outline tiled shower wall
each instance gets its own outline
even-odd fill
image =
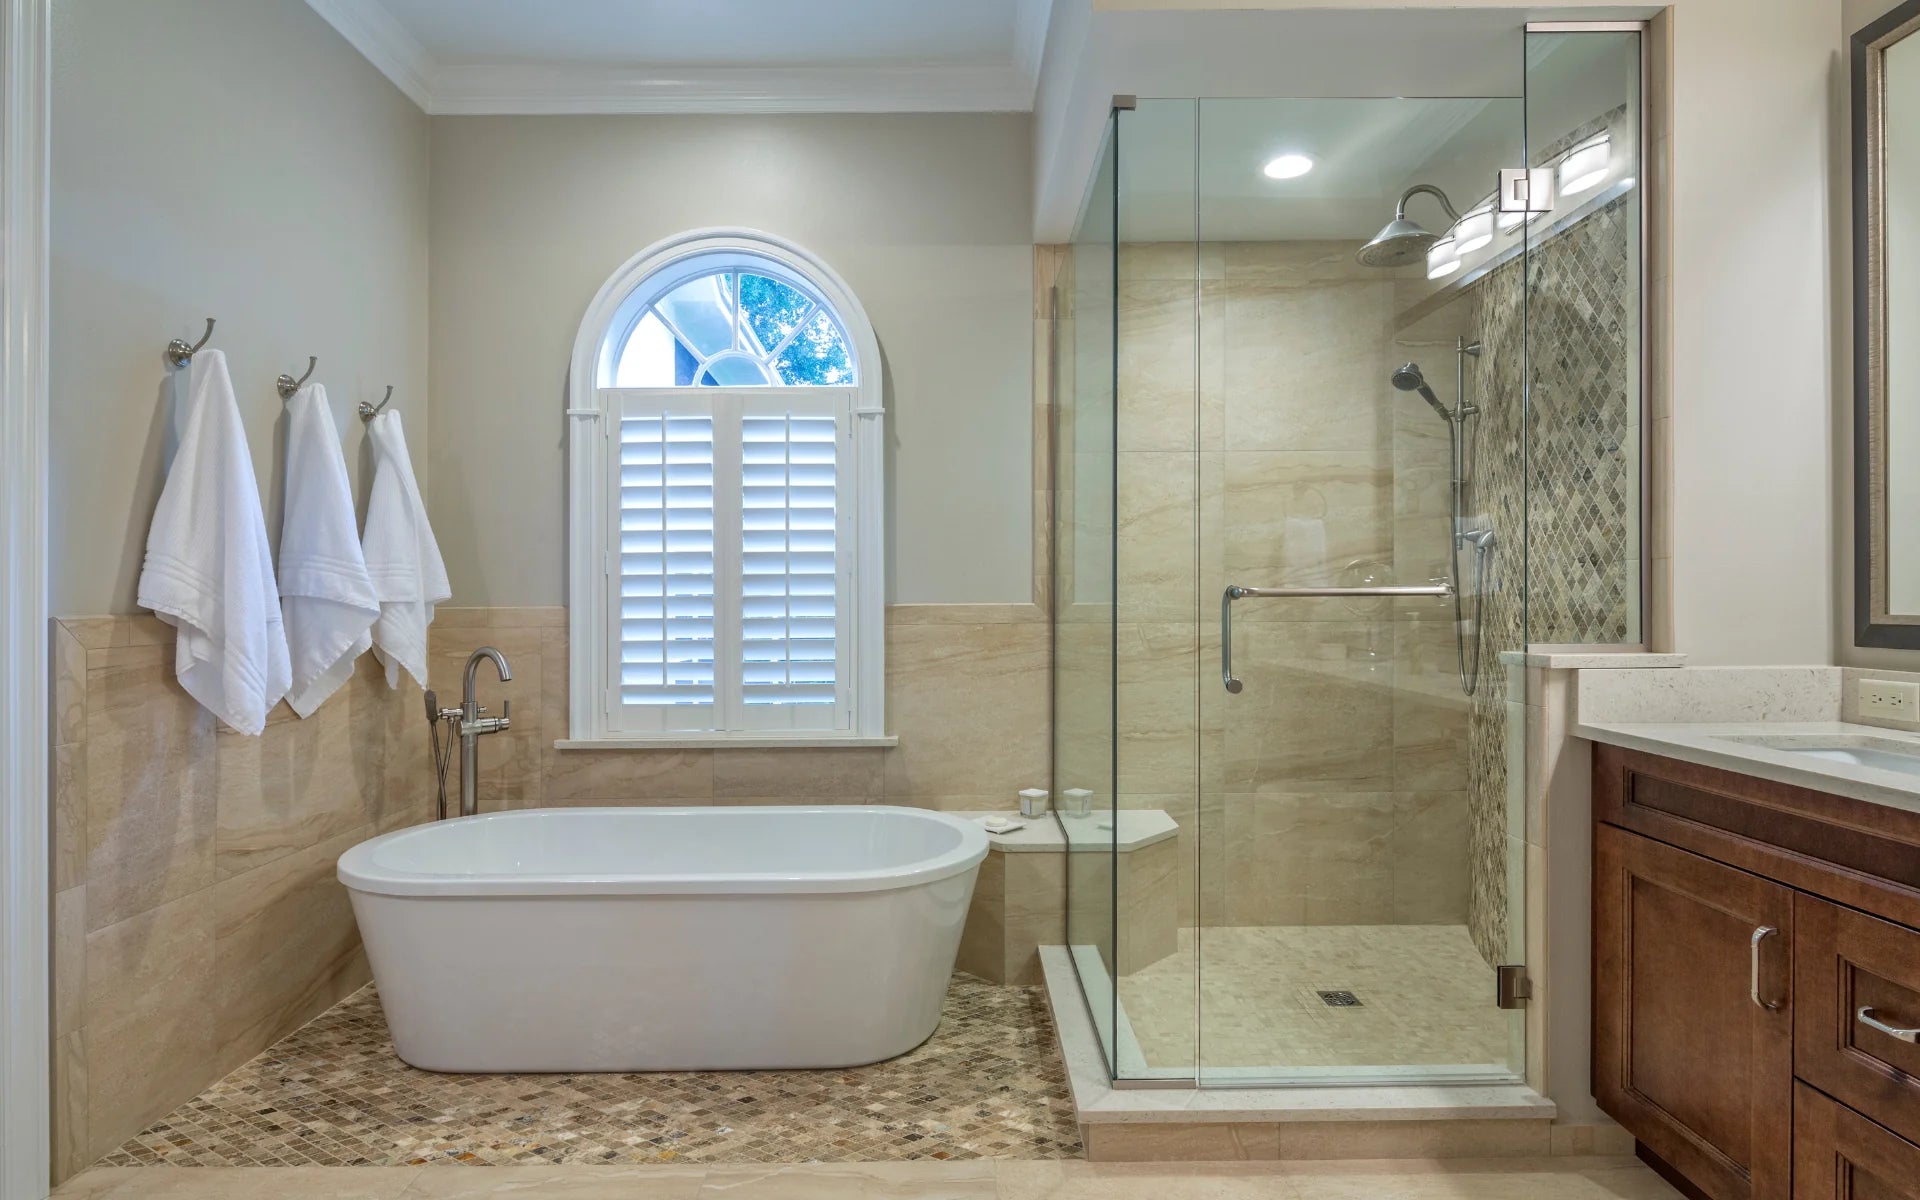
[[[59,620],[52,623],[52,782],[54,1170],[63,1179],[360,985],[369,977],[346,896],[334,879],[334,861],[347,847],[377,833],[420,821],[430,813],[420,691],[409,683],[391,692],[370,656],[347,685],[307,721],[280,705],[257,739],[221,727],[175,682],[173,630],[148,615]]]
[[[1465,704],[1453,679],[1451,616],[1432,602],[1244,601],[1236,605],[1234,661],[1246,691],[1229,698],[1219,684],[1218,580],[1251,586],[1426,579],[1443,563],[1446,512],[1445,433],[1422,403],[1392,391],[1386,380],[1403,352],[1393,345],[1393,279],[1353,263],[1354,242],[1210,243],[1194,246],[1150,243],[1122,248],[1119,286],[1117,662],[1118,789],[1122,806],[1165,808],[1183,827],[1183,919],[1209,925],[1463,923],[1468,905]]]

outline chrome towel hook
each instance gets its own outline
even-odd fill
[[[276,387],[283,400],[291,399],[294,394],[300,389],[313,374],[317,364],[317,356],[310,356],[309,365],[305,373],[297,380],[287,374],[282,374],[276,378]]]
[[[197,343],[190,345],[180,338],[171,339],[168,343],[165,352],[167,359],[175,369],[187,367],[196,353],[208,343],[214,331],[215,319],[208,316],[204,333]]]
[[[390,402],[394,389],[394,385],[387,385],[386,393],[381,402],[376,405],[363,399],[357,406],[357,410],[362,419],[369,422],[383,410]]]

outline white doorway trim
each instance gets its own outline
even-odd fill
[[[47,561],[48,410],[49,0],[0,0],[0,1010],[0,1200],[39,1200],[48,1194],[50,1153],[48,752]]]

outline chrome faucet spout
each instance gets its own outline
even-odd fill
[[[477,787],[478,763],[477,745],[479,737],[507,730],[510,726],[511,701],[505,701],[499,718],[482,718],[485,709],[478,703],[475,685],[477,667],[484,660],[491,660],[502,683],[512,679],[511,669],[504,655],[494,647],[482,646],[471,654],[466,664],[463,683],[463,698],[458,725],[461,748],[461,816],[472,816],[478,812]]]

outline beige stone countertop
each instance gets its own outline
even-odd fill
[[[1920,813],[1920,775],[1825,759],[1761,744],[1761,740],[1808,739],[1842,748],[1903,749],[1920,756],[1920,734],[1836,721],[1822,722],[1641,723],[1577,722],[1571,730],[1574,736],[1782,783]]]
[[[1087,817],[1058,816],[1051,811],[1037,818],[1022,818],[1016,812],[956,811],[950,815],[973,821],[992,816],[1024,822],[1023,828],[1000,834],[988,833],[991,849],[1003,852],[1063,852],[1071,841],[1075,851],[1107,850],[1114,847],[1111,819],[1115,814],[1101,809]],[[1129,851],[1172,838],[1178,834],[1178,824],[1163,810],[1131,809],[1119,811],[1120,827],[1119,851]],[[1070,832],[1062,832],[1063,822]]]

